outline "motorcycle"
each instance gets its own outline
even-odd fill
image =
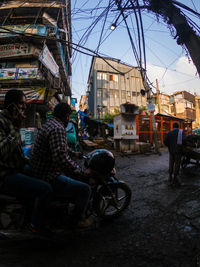
[[[127,184],[115,177],[113,170],[115,163],[115,159],[113,155],[110,151],[102,149],[97,149],[84,156],[84,164],[85,168],[90,168],[95,173],[94,177],[88,179],[88,182],[91,186],[91,196],[86,214],[87,217],[91,216],[95,216],[101,219],[108,220],[118,217],[127,208],[130,203],[131,197],[131,190]],[[30,218],[31,210],[31,203],[25,199],[17,199],[14,197],[8,196],[0,192],[0,230],[24,230]],[[73,200],[56,196],[52,202],[48,212],[48,221],[50,226],[61,228],[65,225],[70,215],[70,211],[73,207]]]

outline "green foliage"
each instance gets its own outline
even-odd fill
[[[115,113],[105,113],[103,117],[103,121],[109,123],[113,124],[113,120],[114,116],[118,115],[120,112],[120,110],[119,109],[115,109],[114,112]]]
[[[141,112],[144,111],[145,111],[146,114],[148,114],[147,107],[142,105],[139,107],[139,114],[143,113]]]

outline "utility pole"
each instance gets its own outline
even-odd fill
[[[157,92],[156,90],[157,94],[157,100],[158,108],[158,112],[161,113],[160,99],[160,95],[159,88],[158,80],[156,79]]]
[[[158,143],[157,132],[156,123],[154,113],[155,109],[151,110],[151,108],[149,108],[153,103],[151,101],[150,89],[148,84],[146,83],[148,82],[144,82],[145,89],[147,93],[148,105],[148,110],[150,113],[151,120],[152,124],[153,136],[154,152],[160,155],[161,155],[159,149]]]

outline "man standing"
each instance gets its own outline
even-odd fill
[[[169,177],[168,181],[169,185],[171,185],[180,186],[181,184],[179,180],[178,181],[178,176],[180,168],[181,160],[183,149],[183,141],[186,137],[186,136],[183,130],[179,129],[179,125],[176,121],[174,124],[173,122],[173,130],[168,132],[168,133],[164,140],[164,144],[168,147],[169,153]]]
[[[26,106],[26,101],[24,93],[22,91],[13,89],[8,91],[5,96],[4,109],[0,114],[0,183],[5,193],[20,198],[29,200],[35,200],[32,213],[31,222],[29,228],[32,232],[47,236],[49,236],[50,232],[45,226],[44,215],[46,209],[50,202],[53,192],[52,187],[48,183],[41,180],[33,178],[24,174],[24,168],[27,160],[24,156],[20,135],[20,131],[24,118],[24,113]]]
[[[67,126],[71,112],[70,106],[66,103],[58,103],[53,112],[53,118],[49,119],[40,129],[35,141],[33,151],[31,156],[30,163],[34,176],[39,177],[48,182],[52,185],[56,194],[68,198],[73,198],[75,201],[75,209],[71,223],[72,225],[81,228],[88,227],[93,223],[84,217],[86,209],[89,201],[91,190],[89,185],[79,180],[83,179],[83,173],[80,167],[76,162],[72,160],[71,156],[76,154],[79,152],[72,152],[69,148],[67,142],[65,129]],[[76,178],[74,180],[70,177]]]

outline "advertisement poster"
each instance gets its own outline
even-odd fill
[[[24,93],[26,97],[27,103],[43,103],[45,95],[46,89],[46,87],[32,87],[30,88],[17,88],[18,90],[22,90]],[[0,103],[3,104],[5,96],[5,94],[10,90],[8,89],[1,89],[0,92]]]
[[[25,44],[21,43],[23,44],[8,44],[0,45],[0,58],[9,57],[17,56],[20,55],[20,56],[22,55],[26,55],[30,53],[30,47],[29,45],[24,43]]]
[[[59,77],[59,68],[54,59],[47,46],[45,44],[45,46],[41,53],[39,58],[42,63],[47,67],[45,68],[48,68],[55,77]]]
[[[16,79],[16,75],[17,69],[15,68],[8,68],[4,69],[0,69],[0,80],[9,80]]]
[[[17,79],[32,79],[37,78],[38,70],[39,69],[34,67],[32,68],[18,68]]]
[[[32,45],[31,45],[24,43],[16,43],[14,44],[6,44],[0,45],[0,58],[16,57],[18,56],[35,55],[39,55],[39,49],[38,49]]]
[[[28,67],[26,68],[8,68],[0,69],[0,80],[5,80],[22,79],[33,79],[37,78],[38,72],[38,68],[36,67]]]
[[[2,26],[0,34],[0,37],[5,37],[16,36],[16,34],[14,32],[21,33],[40,34],[38,35],[45,36],[47,35],[47,29],[45,25],[34,25],[26,24],[24,25],[12,25]]]

